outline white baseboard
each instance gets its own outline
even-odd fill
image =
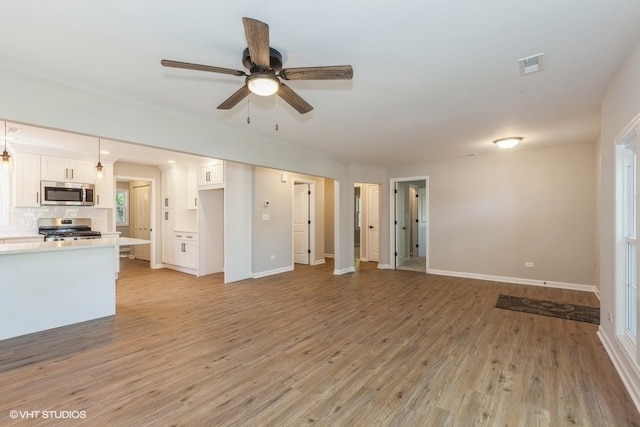
[[[637,409],[640,413],[640,372],[635,362],[630,359],[627,353],[622,346],[610,341],[608,336],[599,327],[597,334],[615,368]]]
[[[312,263],[312,265],[321,265],[326,263],[326,261],[323,257],[323,259],[317,260]]]
[[[438,275],[467,278],[499,282],[527,285],[547,287],[591,292],[597,294],[598,291],[596,287],[592,285],[578,284],[544,280],[530,279],[511,277],[497,276],[473,273],[459,272],[443,270],[430,269],[427,273]]]
[[[334,254],[325,253],[325,258],[335,258]]]
[[[393,265],[389,264],[380,264],[379,262],[378,267],[378,269],[394,269],[395,267]]]
[[[334,269],[333,275],[340,275],[348,273],[355,272],[356,271],[355,267],[346,267],[348,268],[338,269]]]
[[[275,269],[257,273],[252,273],[251,277],[255,279],[277,274],[294,270],[294,266],[293,265]]]

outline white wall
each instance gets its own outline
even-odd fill
[[[298,145],[284,143],[275,139],[256,139],[248,129],[236,128],[214,120],[203,122],[106,96],[9,70],[0,67],[0,117],[11,121],[130,142],[155,146],[171,150],[176,148],[176,141],[180,141],[180,151],[247,164],[336,179],[347,191],[354,181],[349,178],[349,167],[318,151],[301,149]],[[352,235],[336,233],[336,271],[343,272],[353,270],[353,258]],[[340,194],[336,188],[336,197],[347,205],[341,206],[336,205],[339,214],[336,218],[337,229],[349,227],[351,221],[349,192]]]
[[[396,178],[429,175],[429,269],[448,272],[535,280],[590,287],[597,284],[595,273],[595,231],[596,227],[595,198],[594,142],[536,150],[520,149],[486,156],[468,157],[430,164],[407,165],[390,169],[390,177]],[[534,268],[524,268],[524,261],[534,261]]]
[[[622,67],[618,71],[603,99],[601,109],[601,131],[599,147],[599,242],[601,313],[602,320],[599,330],[599,334],[616,367],[636,404],[640,409],[640,367],[637,356],[634,360],[628,357],[616,336],[615,323],[620,324],[624,321],[622,313],[616,310],[614,285],[616,280],[614,264],[615,232],[615,153],[614,140],[631,120],[640,113],[640,40],[638,40]],[[607,312],[613,313],[613,323],[607,320]]]

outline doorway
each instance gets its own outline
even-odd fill
[[[395,269],[428,272],[428,177],[421,177],[404,180],[392,180],[392,210],[392,230],[393,235],[391,239],[392,245],[392,254],[395,254]]]
[[[119,232],[121,237],[129,237],[150,240],[150,244],[130,246],[127,255],[131,258],[146,261],[150,263],[150,268],[154,268],[153,266],[155,258],[155,240],[153,231],[155,222],[153,211],[154,190],[155,180],[141,177],[116,176],[116,189],[127,189],[128,199],[126,209],[127,226],[116,223],[114,228]]]
[[[145,181],[136,181],[130,184],[131,188],[132,222],[131,233],[132,237],[138,239],[149,240],[151,236],[151,223],[150,206],[151,186],[149,182]],[[136,259],[150,262],[151,258],[150,249],[150,245],[146,244],[131,247],[130,257]]]
[[[294,264],[314,265],[317,263],[316,258],[315,244],[316,220],[315,214],[316,206],[316,191],[315,182],[309,181],[302,179],[296,179],[294,182],[293,207],[293,258]]]
[[[354,238],[355,246],[354,251],[357,260],[364,261],[379,262],[380,246],[380,225],[379,196],[380,188],[379,184],[365,183],[356,183],[354,190],[355,197],[354,206],[354,226],[355,234]]]

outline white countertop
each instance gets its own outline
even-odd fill
[[[134,245],[148,244],[152,242],[148,240],[129,238],[117,238],[108,238],[62,241],[38,242],[22,243],[0,244],[0,255],[43,252],[65,250],[75,250],[109,246]]]
[[[0,240],[13,239],[22,239],[39,238],[43,239],[44,237],[43,235],[36,233],[32,234],[28,234],[12,235],[0,235]]]

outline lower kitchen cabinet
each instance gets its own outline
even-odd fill
[[[175,259],[175,264],[182,267],[196,269],[197,267],[197,242],[196,233],[176,233],[174,237]]]

